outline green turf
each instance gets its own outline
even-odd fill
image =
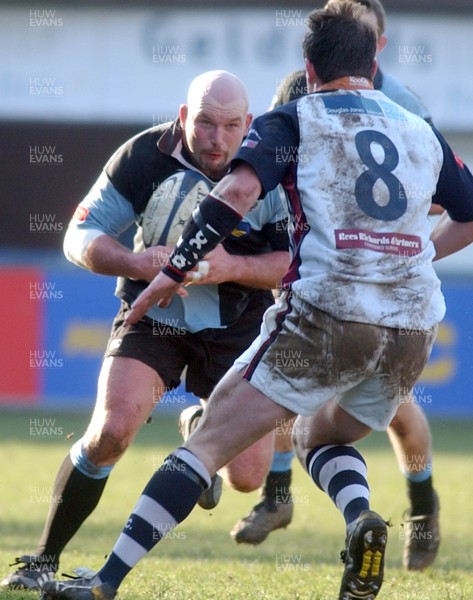
[[[192,600],[209,599],[336,600],[342,567],[338,554],[343,547],[344,529],[341,517],[328,499],[313,485],[295,462],[294,473],[295,518],[288,529],[275,532],[259,547],[237,546],[228,535],[232,525],[252,507],[258,493],[243,495],[226,488],[220,506],[210,513],[197,508],[192,515],[135,568],[123,584],[119,597],[125,600]],[[473,600],[473,555],[472,466],[473,448],[472,423],[437,423],[432,424],[435,447],[434,478],[441,500],[442,545],[435,566],[423,573],[407,573],[401,566],[402,538],[401,519],[406,503],[405,487],[385,434],[374,434],[360,445],[368,462],[373,508],[392,521],[386,561],[385,582],[378,598],[384,600]],[[0,420],[0,455],[2,459],[0,478],[0,575],[7,574],[14,557],[33,549],[41,530],[56,469],[73,440],[79,437],[86,423],[87,416],[33,414],[29,411],[18,414],[3,411]],[[69,545],[62,558],[61,571],[68,572],[81,565],[99,568],[114,542],[151,472],[179,442],[175,418],[160,417],[158,410],[152,423],[144,426],[133,446],[116,468],[98,508]],[[0,592],[0,600],[32,600],[38,594],[21,592]],[[50,419],[44,429],[36,419]]]

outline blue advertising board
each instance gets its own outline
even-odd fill
[[[472,350],[473,332],[473,313],[472,309],[473,293],[473,283],[472,279],[457,280],[444,278],[442,286],[446,301],[447,309],[446,316],[440,325],[438,334],[431,357],[418,383],[414,389],[414,399],[425,410],[428,415],[449,418],[473,417],[473,404],[471,393],[473,382],[473,354]]]
[[[119,306],[119,300],[114,296],[115,278],[95,275],[77,268],[67,269],[43,268],[25,272],[19,295],[28,297],[23,299],[25,307],[31,314],[29,329],[31,335],[25,336],[23,343],[26,347],[17,351],[18,359],[15,364],[23,365],[9,375],[7,392],[0,387],[0,404],[5,406],[27,404],[39,407],[77,411],[92,408],[95,400],[98,375],[113,319]],[[473,336],[473,311],[470,306],[473,295],[473,279],[466,278],[462,280],[443,278],[443,290],[446,298],[447,314],[440,326],[438,336],[430,359],[413,391],[411,401],[420,405],[430,417],[451,418],[473,418],[473,402],[470,398],[473,384],[473,354],[471,348]],[[181,410],[184,405],[196,399],[181,387],[162,401],[161,410]],[[25,394],[25,374],[35,372],[28,389],[28,398]],[[19,276],[16,270],[5,270],[4,278]],[[415,330],[405,330],[404,335],[416,335]]]

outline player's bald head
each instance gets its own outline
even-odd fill
[[[194,165],[212,179],[218,180],[225,174],[231,161],[241,144],[251,122],[252,116],[248,111],[248,94],[245,86],[240,79],[231,73],[221,70],[204,72],[192,81],[189,88],[187,104],[180,106],[179,113],[180,124],[183,132],[183,144]]]
[[[221,70],[215,70],[206,72],[200,75],[193,80],[189,88],[187,102],[189,113],[195,114],[202,110],[205,106],[211,106],[224,110],[241,111],[242,114],[247,114],[249,102],[247,88],[239,78],[233,74],[229,72]]]

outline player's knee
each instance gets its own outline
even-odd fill
[[[225,482],[234,490],[244,493],[252,492],[259,489],[264,483],[266,475],[266,470],[256,469],[251,471],[245,470],[246,471],[230,470],[223,474]]]
[[[254,479],[250,481],[246,480],[239,480],[231,479],[226,482],[231,488],[239,492],[244,493],[249,493],[258,490],[261,486],[263,482],[257,484]]]
[[[389,428],[399,436],[404,436],[414,430],[428,430],[429,427],[427,419],[421,408],[417,405],[413,403],[408,403],[404,404],[400,404],[396,414],[390,424]]]
[[[133,434],[126,425],[106,424],[91,436],[86,435],[84,442],[84,449],[91,461],[96,465],[115,463],[123,455],[133,439]]]

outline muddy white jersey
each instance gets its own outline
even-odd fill
[[[473,178],[467,168],[457,160],[441,135],[422,119],[400,107],[378,90],[339,90],[331,92],[312,93],[256,119],[235,160],[250,162],[263,184],[263,193],[282,181],[288,196],[288,209],[292,217],[291,248],[293,261],[283,284],[306,301],[340,319],[383,325],[388,327],[428,329],[444,317],[445,306],[438,279],[432,266],[435,250],[429,238],[431,229],[428,214],[433,199],[447,209],[453,219],[463,221],[473,220]]]

